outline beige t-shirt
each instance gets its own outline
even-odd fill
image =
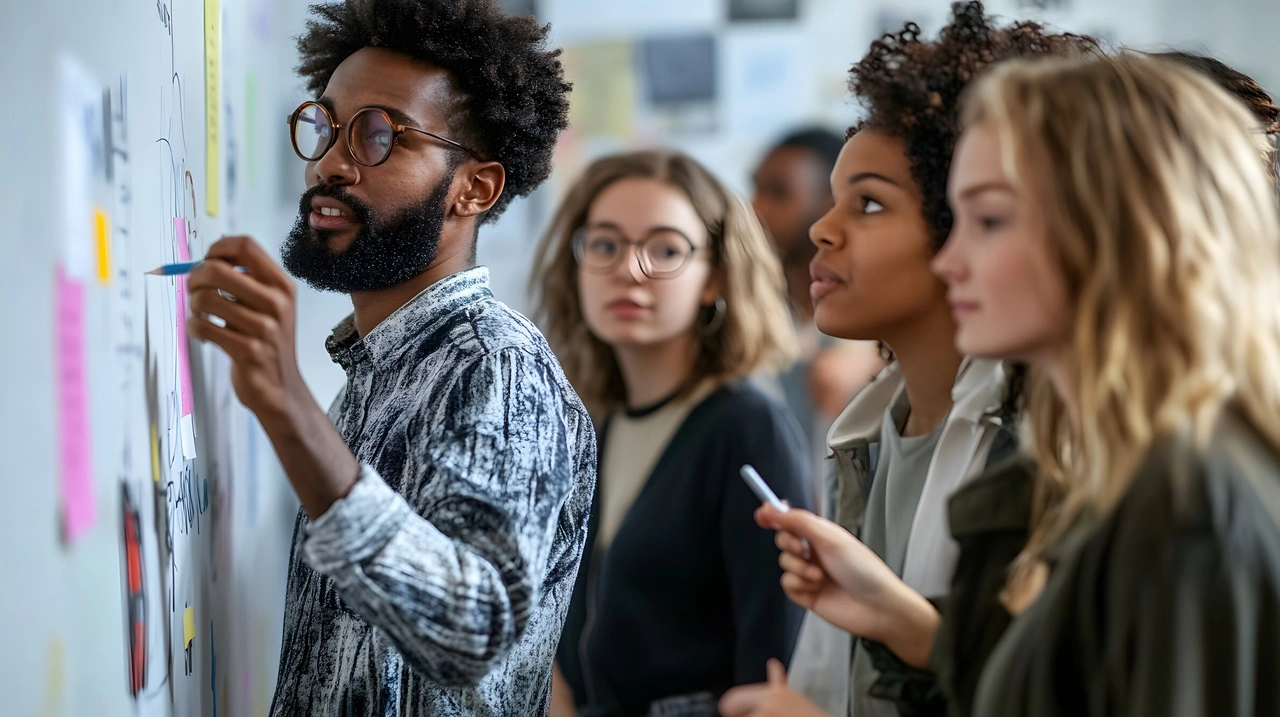
[[[601,470],[598,476],[601,486],[600,522],[595,542],[597,551],[607,548],[672,438],[692,409],[710,394],[715,387],[714,382],[706,381],[689,394],[642,415],[630,415],[624,411],[611,416],[602,452]]]

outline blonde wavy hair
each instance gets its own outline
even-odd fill
[[[607,156],[592,163],[567,193],[540,243],[529,289],[534,301],[534,316],[563,365],[566,375],[594,415],[624,406],[627,395],[613,350],[589,331],[584,320],[578,288],[578,268],[572,247],[573,235],[585,225],[592,202],[606,187],[622,179],[645,178],[666,182],[683,192],[707,228],[713,273],[720,278],[726,310],[722,326],[709,336],[701,336],[700,351],[686,392],[706,380],[723,383],[761,371],[783,370],[795,358],[796,336],[788,308],[782,268],[756,216],[738,197],[693,158],[673,150],[650,150]]]
[[[1030,447],[1040,469],[1035,527],[1018,569],[1037,562],[1086,511],[1102,513],[1115,506],[1154,441],[1189,428],[1203,442],[1226,409],[1237,411],[1274,446],[1280,447],[1280,213],[1269,173],[1274,147],[1253,115],[1212,80],[1170,61],[1126,53],[1118,57],[1006,63],[977,82],[965,102],[963,125],[991,127],[1001,136],[1006,174],[1041,203],[1072,308],[1065,360],[1076,418],[1043,375],[1030,377],[1025,413]]]

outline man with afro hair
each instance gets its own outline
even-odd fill
[[[474,255],[478,229],[547,178],[556,137],[567,125],[568,90],[558,56],[533,18],[504,15],[496,0],[344,0],[316,6],[300,40],[301,72],[313,97],[289,117],[290,141],[305,165],[306,186],[296,224],[283,246],[284,268],[316,288],[350,294],[355,312],[337,325],[326,347],[348,378],[327,416],[302,382],[294,347],[295,291],[285,272],[248,236],[221,239],[189,278],[192,335],[227,351],[237,397],[259,418],[301,503],[289,568],[282,649],[272,715],[546,715],[554,654],[582,553],[596,464],[594,432],[587,414],[536,327],[495,300]]]

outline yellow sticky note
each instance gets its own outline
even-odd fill
[[[46,664],[45,691],[41,713],[42,717],[47,716],[51,717],[62,713],[62,698],[65,692],[65,681],[66,649],[61,637],[55,636],[50,641],[47,649]]]
[[[158,483],[160,480],[160,452],[158,432],[157,426],[153,422],[150,426],[151,469],[153,481]]]
[[[570,102],[570,124],[577,131],[587,135],[603,135],[626,138],[634,132],[636,85],[634,44],[629,41],[605,40],[567,47],[564,56],[565,74],[578,90]]]
[[[219,162],[220,118],[221,102],[220,98],[221,80],[221,19],[220,0],[205,0],[205,69],[206,91],[206,195],[207,212],[211,216],[217,216],[219,208],[219,188],[220,166]]]
[[[111,277],[111,240],[108,214],[100,207],[94,207],[94,227],[97,251],[97,274],[100,284],[109,284]]]
[[[196,627],[195,624],[194,605],[190,605],[185,608],[183,615],[184,641],[184,647],[189,648],[195,636]]]

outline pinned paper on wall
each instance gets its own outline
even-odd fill
[[[1024,10],[1028,9],[1035,10],[1063,10],[1069,8],[1071,4],[1069,0],[1018,0],[1017,5],[1019,10]]]
[[[66,650],[64,642],[61,637],[56,636],[50,640],[47,650],[45,672],[45,689],[42,708],[40,713],[42,717],[52,717],[63,714],[62,702],[66,691],[65,679],[66,667]]]
[[[818,95],[817,76],[805,63],[805,37],[799,32],[778,32],[767,35],[742,35],[728,37],[723,46],[727,75],[724,94],[725,103],[735,109],[726,115],[729,132],[769,136],[777,136],[791,128],[796,119],[795,107],[813,106]]]
[[[728,7],[730,21],[767,21],[796,20],[798,16],[798,0],[729,0]]]
[[[537,9],[536,0],[502,0],[501,4],[504,11],[510,15],[530,15],[537,16]]]
[[[104,285],[109,284],[111,279],[111,246],[110,223],[109,217],[101,207],[94,207],[94,228],[97,253],[97,277],[100,283]]]
[[[252,71],[248,71],[245,80],[245,109],[244,116],[245,126],[249,128],[255,128],[259,126],[258,96],[258,86],[257,75]],[[246,183],[251,191],[258,186],[258,155],[260,151],[258,141],[259,132],[250,130],[246,136]]]
[[[64,536],[68,542],[75,541],[92,526],[96,515],[92,477],[92,450],[89,415],[89,393],[86,367],[84,287],[82,283],[73,278],[59,265],[55,271],[55,334],[56,380],[61,498]]]
[[[191,376],[189,349],[189,342],[186,324],[186,276],[177,276],[176,281],[177,291],[176,320],[177,353],[180,400],[180,424],[179,429],[184,459],[189,460],[196,458],[194,415],[194,394]],[[179,261],[185,262],[190,260],[190,253],[187,239],[187,222],[183,217],[174,218],[174,229]]]
[[[103,132],[102,89],[88,69],[70,54],[64,54],[60,60],[60,111],[58,119],[59,135],[57,150],[61,156],[59,186],[63,203],[62,210],[61,262],[68,276],[79,281],[89,280],[93,273],[93,253],[91,246],[93,223],[91,199],[92,179],[96,173],[105,173],[105,157]]]
[[[720,94],[717,56],[718,36],[709,33],[646,37],[639,44],[644,93],[652,109],[652,130],[664,135],[688,135],[714,133],[719,127],[722,113],[716,110]]]
[[[632,36],[690,28],[708,28],[717,26],[722,22],[724,0],[616,0],[606,3],[596,0],[552,0],[541,4],[546,13],[544,20],[554,18],[554,30],[556,37],[569,44],[593,38],[617,36],[621,28]]]
[[[205,0],[205,70],[206,92],[206,208],[209,216],[217,216],[219,208],[220,151],[219,153],[221,98],[221,15],[220,0]]]
[[[689,103],[714,102],[718,96],[717,81],[717,37],[708,33],[645,38],[640,45],[640,49],[646,84],[646,94],[649,102],[656,106],[680,105]]]
[[[633,132],[636,110],[637,83],[634,60],[634,45],[626,41],[601,41],[566,47],[564,58],[566,77],[575,87],[570,100],[570,125],[579,133],[589,136],[629,137]]]

